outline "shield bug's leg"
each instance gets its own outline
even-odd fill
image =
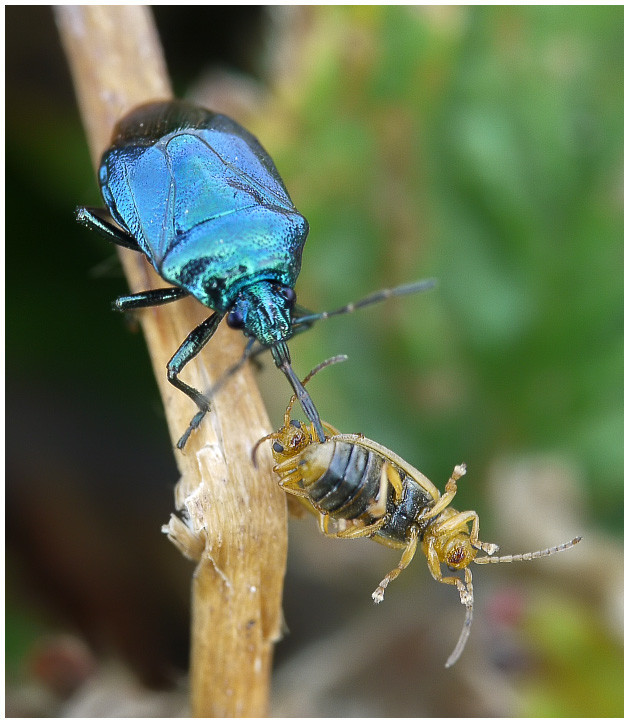
[[[169,382],[192,399],[197,405],[200,411],[193,417],[188,428],[177,443],[178,449],[183,449],[191,432],[198,427],[201,421],[209,409],[209,400],[201,393],[178,378],[178,374],[182,371],[183,367],[197,355],[213,335],[223,317],[221,313],[215,312],[191,332],[167,364],[167,374]]]
[[[335,310],[308,314],[295,317],[292,324],[297,327],[293,330],[295,334],[313,325],[316,321],[347,313],[351,313],[357,309],[370,305],[378,303],[392,297],[416,293],[427,290],[435,286],[437,280],[433,279],[427,279],[416,282],[399,286],[392,289],[383,289],[373,293],[356,302],[350,303]]]
[[[255,343],[255,339],[252,338],[248,340],[242,355],[240,359],[225,371],[217,381],[205,394],[208,398],[212,398],[224,385],[229,379],[233,375],[240,370],[251,357],[254,356],[255,352],[251,353]],[[263,347],[261,351],[265,350]]]
[[[399,575],[411,562],[415,554],[419,537],[419,530],[414,524],[410,529],[409,537],[401,559],[397,566],[386,575],[372,594],[372,597],[375,603],[383,602],[385,590],[391,581],[395,580]]]
[[[141,253],[141,249],[133,237],[101,216],[107,213],[101,209],[80,207],[76,209],[76,221],[83,225],[94,230],[107,240],[121,246]]]
[[[120,297],[114,301],[112,305],[114,310],[124,312],[160,305],[176,301],[189,295],[189,292],[177,287],[168,287],[159,289],[150,290],[130,295]]]

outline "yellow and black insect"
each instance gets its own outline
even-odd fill
[[[344,539],[367,537],[387,546],[403,550],[400,563],[385,576],[372,594],[373,601],[381,603],[386,587],[409,565],[419,545],[426,557],[431,576],[439,582],[456,586],[466,611],[464,626],[456,646],[446,663],[449,668],[459,659],[469,636],[473,609],[472,562],[479,564],[522,561],[543,557],[571,548],[581,540],[580,536],[559,546],[522,554],[492,557],[499,545],[480,541],[479,536],[479,517],[475,511],[459,512],[450,506],[457,491],[457,481],[467,472],[464,463],[455,467],[443,494],[419,471],[390,450],[359,434],[342,434],[324,421],[325,442],[320,442],[313,427],[290,418],[295,399],[293,395],[286,410],[283,426],[277,431],[260,439],[253,450],[254,460],[258,445],[272,439],[272,453],[276,463],[274,470],[280,477],[279,485],[288,493],[297,496],[307,509],[318,516],[321,531],[326,535]],[[304,384],[322,368],[345,358],[335,356],[316,367],[304,380]],[[442,563],[452,571],[463,570],[464,578],[442,574]],[[488,555],[476,557],[480,549]]]

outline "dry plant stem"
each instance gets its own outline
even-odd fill
[[[191,677],[192,713],[197,716],[261,716],[267,713],[273,641],[279,638],[281,623],[281,596],[286,556],[286,509],[284,497],[272,477],[270,455],[263,454],[257,471],[251,465],[250,452],[257,439],[269,431],[270,425],[251,372],[245,367],[213,401],[213,409],[190,439],[184,453],[174,452],[182,476],[176,490],[177,507],[186,509],[191,520],[187,526],[174,517],[165,530],[186,556],[199,561],[193,578]],[[95,167],[110,139],[115,122],[130,109],[149,100],[172,97],[159,40],[148,8],[140,6],[55,6],[56,19],[68,57]],[[139,314],[167,415],[173,446],[196,411],[188,398],[167,382],[166,363],[192,328],[211,313],[193,300],[185,300],[143,311]],[[203,352],[184,369],[184,379],[198,389],[207,389],[242,353],[243,337],[222,327]],[[120,248],[120,254],[132,293],[165,285],[141,255]]]

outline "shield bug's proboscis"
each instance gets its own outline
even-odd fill
[[[266,440],[272,440],[271,448],[280,485],[286,492],[297,497],[307,509],[318,517],[320,529],[325,535],[342,539],[370,538],[389,547],[403,550],[399,564],[386,574],[372,594],[373,601],[380,604],[388,586],[410,563],[419,547],[425,555],[430,573],[436,581],[455,586],[466,609],[465,621],[458,641],[446,664],[448,668],[458,660],[469,637],[473,613],[473,592],[471,564],[506,563],[536,559],[569,549],[580,541],[580,536],[560,545],[533,552],[495,557],[499,545],[481,541],[479,537],[479,517],[475,511],[459,511],[450,506],[457,492],[457,482],[466,472],[466,464],[456,464],[442,494],[426,476],[389,449],[359,434],[342,434],[325,422],[326,442],[320,443],[312,427],[291,418],[294,395],[286,410],[282,428],[258,441],[253,451],[254,457],[259,445]],[[320,369],[343,358],[336,357],[322,363],[304,379],[304,384]],[[442,573],[442,564],[452,573],[462,572],[463,576]],[[487,554],[478,557],[479,550]]]
[[[292,368],[287,339],[320,320],[386,299],[431,288],[433,279],[381,291],[331,312],[312,313],[296,305],[295,285],[301,266],[302,253],[309,227],[305,218],[297,211],[270,156],[254,136],[230,118],[179,100],[148,103],[130,112],[116,125],[111,146],[104,152],[99,169],[99,184],[107,209],[77,208],[77,220],[120,246],[143,253],[160,276],[172,286],[119,297],[113,307],[120,311],[131,311],[192,296],[214,312],[190,333],[167,364],[168,381],[194,401],[199,410],[176,446],[182,448],[209,408],[209,398],[180,379],[179,374],[208,342],[225,316],[228,326],[242,330],[249,339],[242,361],[268,347],[278,368],[284,372],[321,442],[326,438],[317,409]]]

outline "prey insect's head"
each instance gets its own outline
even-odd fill
[[[443,541],[443,544],[437,547],[437,552],[440,561],[453,571],[466,569],[477,555],[478,551],[472,547],[468,534],[459,533]]]
[[[466,472],[466,465],[456,465],[445,488],[445,492],[426,513],[421,513],[416,522],[421,525],[422,516],[433,515],[426,524],[421,544],[432,576],[436,580],[456,587],[462,604],[466,607],[466,616],[462,630],[454,650],[446,662],[446,667],[451,667],[458,659],[463,651],[470,633],[473,614],[474,597],[472,580],[471,563],[481,564],[514,562],[531,560],[552,555],[571,548],[577,544],[581,538],[577,537],[561,545],[532,552],[502,556],[493,556],[499,549],[496,544],[479,540],[479,518],[476,512],[471,510],[460,512],[449,505],[457,492],[457,482]],[[388,581],[386,577],[374,594],[383,593]],[[446,566],[451,572],[460,574],[445,574],[441,566]],[[477,556],[482,551],[485,556]]]
[[[477,551],[472,548],[472,557],[466,563],[465,555],[468,551],[468,546],[464,544],[457,548],[458,542],[449,547],[449,552],[455,556],[449,558],[448,566],[454,570],[463,568],[465,576],[465,584],[459,587],[461,603],[466,606],[466,617],[457,644],[446,662],[445,667],[448,668],[455,664],[461,655],[464,649],[470,634],[473,612],[473,604],[474,600],[472,580],[472,575],[469,565],[472,561],[477,564],[500,563],[506,563],[531,560],[552,555],[558,552],[570,549],[580,542],[581,537],[575,537],[570,541],[560,545],[532,552],[495,557],[490,556],[499,548],[491,543],[481,543],[488,556],[476,557]],[[456,558],[459,551],[462,553],[460,563]]]
[[[291,413],[294,405],[298,398],[298,394],[296,392],[291,398],[286,409],[282,426],[276,431],[258,440],[252,452],[252,459],[255,466],[256,462],[256,455],[258,447],[265,441],[272,440],[272,453],[276,463],[283,462],[298,454],[315,441],[324,441],[325,433],[322,440],[313,421],[311,429],[297,420],[291,418]],[[300,384],[303,388],[314,375],[327,366],[346,360],[347,356],[339,355],[323,361],[307,375]]]

